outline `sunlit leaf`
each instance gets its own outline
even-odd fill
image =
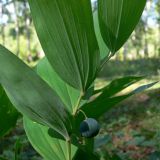
[[[104,98],[109,97],[110,97],[120,92],[126,88],[139,81],[143,79],[144,78],[143,76],[139,77],[135,76],[126,76],[128,77],[124,77],[113,80],[110,84],[101,89],[97,90],[94,91],[95,95],[96,93],[100,93],[101,91],[102,95],[101,93],[101,98],[106,97]]]
[[[94,30],[93,24],[93,20],[90,0],[37,0],[29,0],[29,4],[31,9],[32,16],[37,33],[43,49],[50,63],[54,69],[63,80],[74,87],[84,91],[88,88],[95,78],[96,73],[99,66],[99,50]]]
[[[127,98],[131,96],[131,94],[127,94],[127,95],[106,98],[101,99],[100,97],[99,97],[93,101],[89,103],[84,105],[81,109],[85,112],[88,117],[97,118],[98,118],[106,112],[112,108],[117,104],[120,102],[121,102]]]
[[[106,44],[111,51],[113,53],[114,53],[118,50],[119,50],[129,37],[133,31],[135,27],[139,21],[140,18],[146,3],[146,0],[98,0],[98,6],[99,20],[101,33],[104,40]]]
[[[139,87],[132,92],[132,94],[136,94],[141,92],[147,89],[152,87],[153,86],[158,83],[158,82],[159,81],[155,82],[145,85]]]
[[[107,58],[109,54],[109,50],[106,45],[102,37],[100,30],[98,18],[98,14],[96,10],[93,14],[94,22],[94,26],[97,39],[100,51],[100,55],[101,59],[105,58],[106,56]]]
[[[153,83],[141,86],[127,94],[119,96],[111,97],[107,97],[106,95],[106,98],[103,94],[99,96],[94,100],[93,101],[88,103],[83,106],[82,107],[81,109],[85,112],[88,117],[97,118],[98,118],[110,109],[114,107],[117,104],[121,102],[127,98],[135,94],[137,94],[151,87],[157,83],[158,82],[155,82]]]
[[[72,113],[73,113],[75,107],[79,96],[80,96],[80,92],[67,84],[67,83],[62,80],[53,69],[46,58],[44,58],[38,63],[37,68],[37,73],[52,87],[54,91],[56,91],[59,96],[66,106],[69,112]]]

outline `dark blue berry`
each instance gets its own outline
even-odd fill
[[[82,137],[90,138],[94,137],[99,133],[100,127],[99,123],[94,119],[92,118],[89,118],[85,119],[82,123],[81,121],[80,128],[80,132]]]

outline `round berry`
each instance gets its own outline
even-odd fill
[[[82,123],[81,121],[80,128],[80,132],[82,137],[90,138],[94,137],[99,133],[100,127],[99,123],[94,119],[92,118],[89,118],[85,119]]]

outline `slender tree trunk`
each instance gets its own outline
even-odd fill
[[[157,52],[157,57],[160,57],[160,37],[159,39],[160,35],[160,21],[159,23],[159,28],[158,26],[159,34],[158,39]],[[159,16],[160,16],[160,15],[159,14]]]
[[[137,58],[140,59],[141,59],[140,50],[137,46],[136,53],[137,51]]]
[[[27,55],[29,56],[31,53],[31,44],[30,41],[31,43],[30,32],[30,28],[29,30],[30,24],[30,18],[27,13],[28,8],[27,7],[27,1],[25,0],[24,3],[24,9],[25,23],[25,29],[26,35],[27,45],[26,43],[27,47]]]
[[[1,32],[2,36],[2,45],[5,46],[5,24],[2,24]]]
[[[127,43],[125,43],[123,53],[123,59],[124,61],[128,59],[127,58],[128,47]]]
[[[19,22],[18,9],[17,4],[15,0],[13,0],[13,2],[15,13],[16,22],[15,26],[16,36],[17,48],[16,55],[19,56],[20,48],[20,41],[19,28]]]
[[[0,12],[1,26],[1,34],[2,40],[2,44],[5,45],[5,25],[3,21],[4,8],[3,3],[4,2],[0,1]]]
[[[147,27],[145,27],[145,31],[144,42],[144,51],[145,57],[149,58],[147,57],[149,57],[148,45],[147,32]]]

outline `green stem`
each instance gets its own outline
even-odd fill
[[[81,101],[84,94],[85,93],[81,92],[76,104],[74,108],[73,116],[74,114],[75,116],[79,108],[80,104]]]
[[[71,153],[71,141],[70,140],[66,141],[67,143],[67,148],[68,156],[68,160],[72,160]]]
[[[78,112],[81,112],[84,116],[86,120],[88,118],[84,111],[80,109],[79,108]]]

